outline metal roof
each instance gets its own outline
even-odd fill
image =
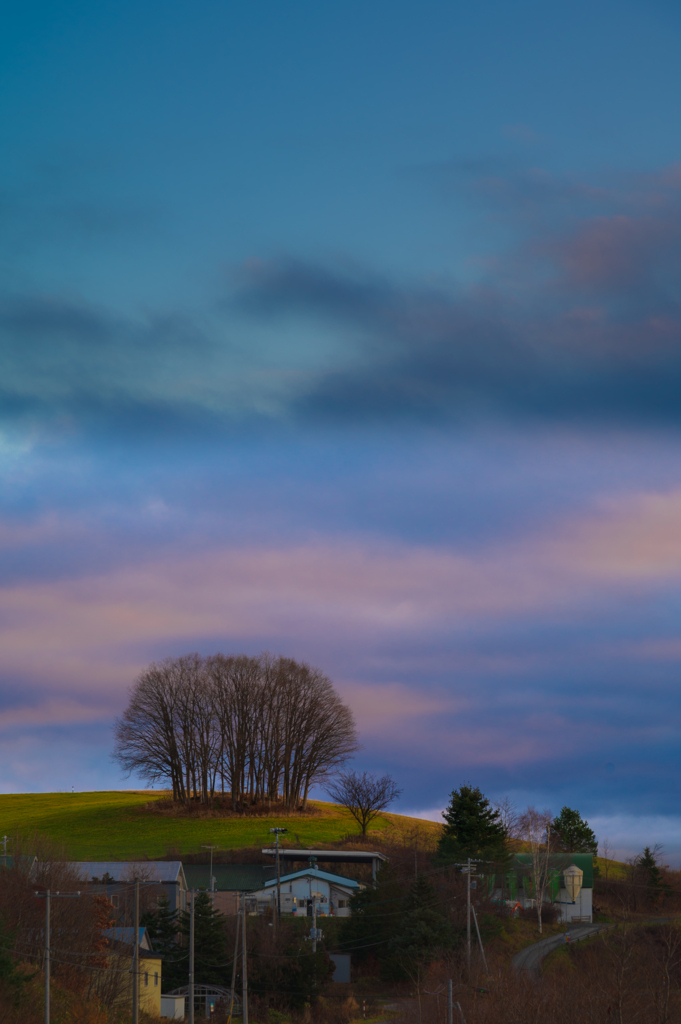
[[[122,881],[132,883],[134,879],[136,870],[140,874],[141,880],[162,883],[186,884],[182,861],[110,861],[106,862],[84,861],[82,862],[71,862],[70,866],[81,873],[88,882],[92,881],[93,877],[101,878],[107,874],[118,883]]]
[[[572,864],[574,864],[583,871],[583,888],[593,888],[593,854],[561,852],[549,855],[549,864],[552,869],[561,872]],[[532,859],[531,853],[516,853],[513,858],[517,866],[527,869],[531,865]]]
[[[132,945],[134,940],[134,927],[116,927],[103,930],[102,934],[116,942]],[[146,927],[139,927],[139,945],[141,949],[152,950],[152,944]]]
[[[260,889],[275,874],[275,867],[271,865],[257,864],[230,864],[226,865],[213,863],[213,873],[215,880],[215,891],[227,891],[246,892]],[[204,864],[186,864],[184,868],[187,884],[190,889],[210,889],[210,863]]]
[[[306,861],[313,857],[320,861],[353,864],[361,863],[370,864],[376,861],[387,862],[389,858],[378,851],[315,850],[280,848],[279,853],[280,860],[299,861]],[[276,856],[276,848],[270,847],[262,850],[262,853],[272,856]]]
[[[360,889],[360,884],[356,880],[337,875],[317,869],[309,868],[282,876],[280,877],[280,883],[288,882],[294,879],[305,877],[316,878],[333,883],[341,885],[347,888],[351,888]],[[266,882],[263,888],[276,885],[276,878]]]

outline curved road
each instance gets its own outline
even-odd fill
[[[544,958],[552,951],[564,944],[565,940],[565,933],[560,933],[548,937],[523,949],[512,958],[513,965],[516,970],[537,972]],[[581,923],[572,925],[568,929],[572,943],[589,937],[610,926],[605,924]]]

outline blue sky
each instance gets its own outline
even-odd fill
[[[622,854],[662,841],[672,862],[681,860],[678,802],[681,633],[681,149],[677,130],[681,15],[671,3],[538,4],[383,3],[9,4],[0,49],[0,352],[0,427],[1,785],[5,791],[119,787],[125,784],[110,761],[111,726],[137,673],[152,659],[186,651],[279,652],[313,662],[327,671],[356,712],[363,744],[358,767],[392,772],[403,789],[402,809],[432,815],[464,779],[520,804],[578,807]]]

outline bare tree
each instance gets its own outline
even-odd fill
[[[538,931],[542,934],[542,905],[550,884],[551,876],[550,858],[551,854],[552,831],[551,826],[553,818],[549,810],[538,811],[535,807],[531,806],[519,817],[519,835],[527,846],[531,857],[531,871],[532,893],[536,903],[538,926]]]
[[[498,812],[499,818],[506,834],[508,844],[514,849],[521,841],[521,816],[512,800],[507,796],[501,800],[493,802],[492,806]]]
[[[319,670],[304,663],[265,654],[259,657],[217,655],[204,659],[194,654],[151,665],[133,685],[128,706],[115,727],[114,758],[128,774],[134,773],[154,783],[163,780],[171,783],[174,799],[188,802],[193,799],[212,804],[218,779],[223,793],[227,785],[234,809],[242,809],[250,803],[282,799],[287,809],[306,803],[311,786],[341,768],[357,747],[354,716],[337,694],[330,679]]]
[[[367,772],[360,774],[354,771],[341,772],[334,782],[326,786],[327,793],[339,804],[348,810],[360,826],[362,836],[366,836],[368,824],[394,800],[398,798],[402,790],[398,788],[391,776],[387,774],[379,778]]]

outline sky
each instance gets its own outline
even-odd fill
[[[390,0],[314,2],[7,2],[0,39],[0,792],[133,788],[111,760],[112,726],[137,675],[152,661],[193,651],[284,654],[323,668],[356,715],[362,745],[354,767],[392,775],[404,791],[395,809],[436,818],[462,781],[522,806],[575,807],[621,857],[660,842],[670,864],[681,865],[681,141],[678,128],[680,12],[669,0],[575,0],[570,4]]]

